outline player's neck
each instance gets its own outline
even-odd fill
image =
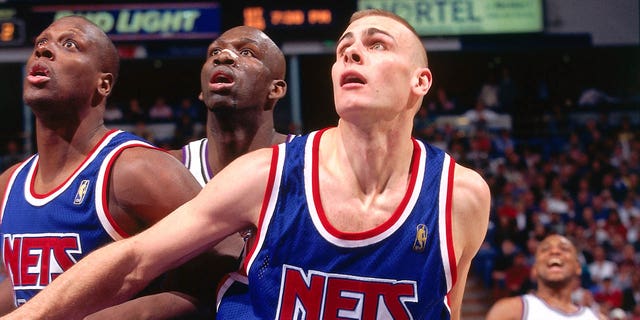
[[[336,165],[347,166],[341,170],[352,170],[360,189],[365,193],[382,193],[386,187],[391,187],[395,185],[394,181],[406,184],[412,158],[414,145],[409,134],[369,131],[362,131],[356,127],[339,125],[337,129],[328,131],[327,140],[323,139],[326,143],[321,143],[321,149],[323,144],[330,146],[339,146],[335,151]]]
[[[572,291],[570,287],[567,287],[559,289],[554,289],[541,286],[535,293],[536,296],[542,300],[548,305],[554,308],[562,311],[568,313],[576,312],[579,308],[572,302],[571,295]]]
[[[221,128],[218,126],[210,126],[207,128],[208,148],[208,160],[214,175],[238,157],[249,152],[262,148],[268,147],[276,143],[283,142],[287,137],[274,131],[272,122],[265,122],[258,126],[252,125],[241,125],[237,126],[232,129],[228,127]]]
[[[96,145],[105,135],[108,129],[101,124],[92,128],[87,128],[83,126],[72,128],[44,128],[37,124],[37,145],[39,157],[38,164],[38,171],[36,174],[36,190],[46,192],[51,189],[56,187],[70,176],[86,158]]]

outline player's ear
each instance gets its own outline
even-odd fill
[[[285,81],[280,79],[278,80],[273,80],[272,82],[270,91],[268,97],[270,99],[279,99],[283,97],[286,93],[287,89],[287,85]]]
[[[198,95],[198,99],[201,101],[204,101],[203,93],[201,91]]]
[[[108,96],[111,92],[113,88],[114,80],[113,74],[109,73],[103,73],[100,77],[98,81],[98,91],[101,95],[105,97]]]
[[[287,90],[287,83],[283,80],[273,80],[271,84],[269,93],[267,97],[267,101],[264,106],[264,111],[271,110],[273,109],[277,101],[285,95]]]
[[[429,90],[431,86],[432,82],[432,74],[429,68],[424,67],[416,69],[414,76],[412,79],[411,88],[417,95],[424,96]]]

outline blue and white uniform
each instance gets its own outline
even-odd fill
[[[414,148],[409,184],[403,199],[391,217],[378,227],[363,232],[347,233],[335,229],[329,222],[323,209],[318,185],[318,147],[324,129],[274,147],[271,171],[258,226],[255,244],[247,256],[240,274],[233,274],[219,285],[218,319],[317,319],[330,318],[353,319],[450,319],[450,313],[447,298],[456,278],[456,266],[451,230],[451,201],[454,160],[441,150],[413,139]]]
[[[580,306],[576,312],[568,313],[555,309],[544,302],[544,301],[533,294],[526,294],[521,296],[523,304],[523,311],[522,320],[540,320],[559,319],[582,320],[596,320],[600,318],[590,309]]]
[[[86,158],[67,180],[53,190],[45,194],[37,194],[34,189],[34,183],[39,161],[39,155],[35,154],[20,164],[12,174],[3,197],[0,215],[0,231],[3,237],[2,250],[5,269],[13,283],[16,307],[23,304],[84,256],[107,243],[130,236],[116,224],[108,209],[108,180],[114,161],[123,150],[132,147],[142,147],[155,148],[135,135],[118,130],[110,130],[96,145]]]

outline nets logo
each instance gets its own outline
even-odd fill
[[[44,234],[3,234],[3,256],[6,269],[13,281],[15,289],[42,289],[57,277],[77,262],[74,256],[82,253],[79,236],[75,233],[48,233]]]
[[[277,319],[321,319],[328,318],[351,319],[413,319],[406,305],[407,302],[418,302],[416,281],[401,281],[388,279],[368,278],[337,274],[330,274],[312,270],[306,273],[300,268],[284,264],[278,307]]]

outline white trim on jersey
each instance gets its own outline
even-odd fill
[[[67,180],[53,192],[41,198],[34,196],[31,192],[31,187],[34,183],[33,179],[39,158],[36,158],[29,170],[28,174],[26,178],[26,183],[30,185],[24,187],[24,197],[29,204],[39,207],[44,205],[55,199],[59,195],[67,189],[75,180],[78,175],[89,165],[90,165],[104,147],[116,136],[118,132],[123,132],[118,130],[113,132],[104,138],[100,144],[93,151],[83,162]]]
[[[123,150],[127,148],[140,146],[144,147],[155,148],[151,145],[140,140],[131,140],[123,143],[112,150],[104,159],[99,170],[95,188],[95,199],[96,213],[105,231],[116,241],[124,239],[123,235],[118,232],[119,226],[115,225],[115,224],[110,217],[110,213],[108,213],[108,182],[106,171],[110,169],[112,164],[111,162],[115,155],[116,157]],[[117,131],[116,134],[117,134],[123,131]]]
[[[227,275],[223,280],[219,287],[217,292],[216,303],[216,311],[219,307],[221,302],[227,291],[234,283],[239,282],[248,285],[248,280],[247,276],[245,276],[237,272],[232,272]]]
[[[351,248],[362,247],[377,243],[386,239],[399,229],[405,222],[414,208],[419,196],[422,186],[426,160],[426,152],[423,144],[419,143],[420,149],[420,157],[416,174],[416,180],[414,186],[409,186],[411,189],[405,192],[411,192],[409,200],[397,220],[390,227],[371,237],[362,239],[353,240],[340,238],[330,233],[323,225],[321,221],[314,201],[312,179],[313,170],[319,170],[319,168],[313,168],[312,163],[312,159],[313,155],[312,150],[315,134],[308,138],[305,148],[304,182],[306,196],[311,218],[315,227],[321,236],[328,242],[340,247]]]
[[[20,164],[12,173],[5,190],[5,192],[3,196],[2,206],[2,210],[0,212],[0,224],[1,224],[4,213],[9,196],[10,192],[11,191],[16,178],[18,175],[22,170],[32,159],[33,158],[37,156],[38,155],[32,155],[27,159]]]
[[[447,292],[449,292],[453,285],[451,266],[449,258],[449,251],[447,229],[447,199],[449,187],[449,178],[452,173],[449,169],[452,161],[451,157],[445,153],[443,162],[439,195],[439,216],[438,220],[439,224],[440,249],[444,272],[447,285]]]
[[[286,146],[283,142],[282,144],[277,145],[278,151],[278,158],[276,162],[271,164],[271,167],[276,169],[273,185],[271,190],[266,190],[270,195],[264,215],[263,219],[259,221],[257,242],[254,247],[253,251],[249,252],[247,266],[245,270],[247,275],[257,255],[260,251],[263,245],[266,234],[269,229],[269,225],[272,219],[280,190],[280,185],[282,177],[282,173],[284,166],[284,160],[286,152]]]

